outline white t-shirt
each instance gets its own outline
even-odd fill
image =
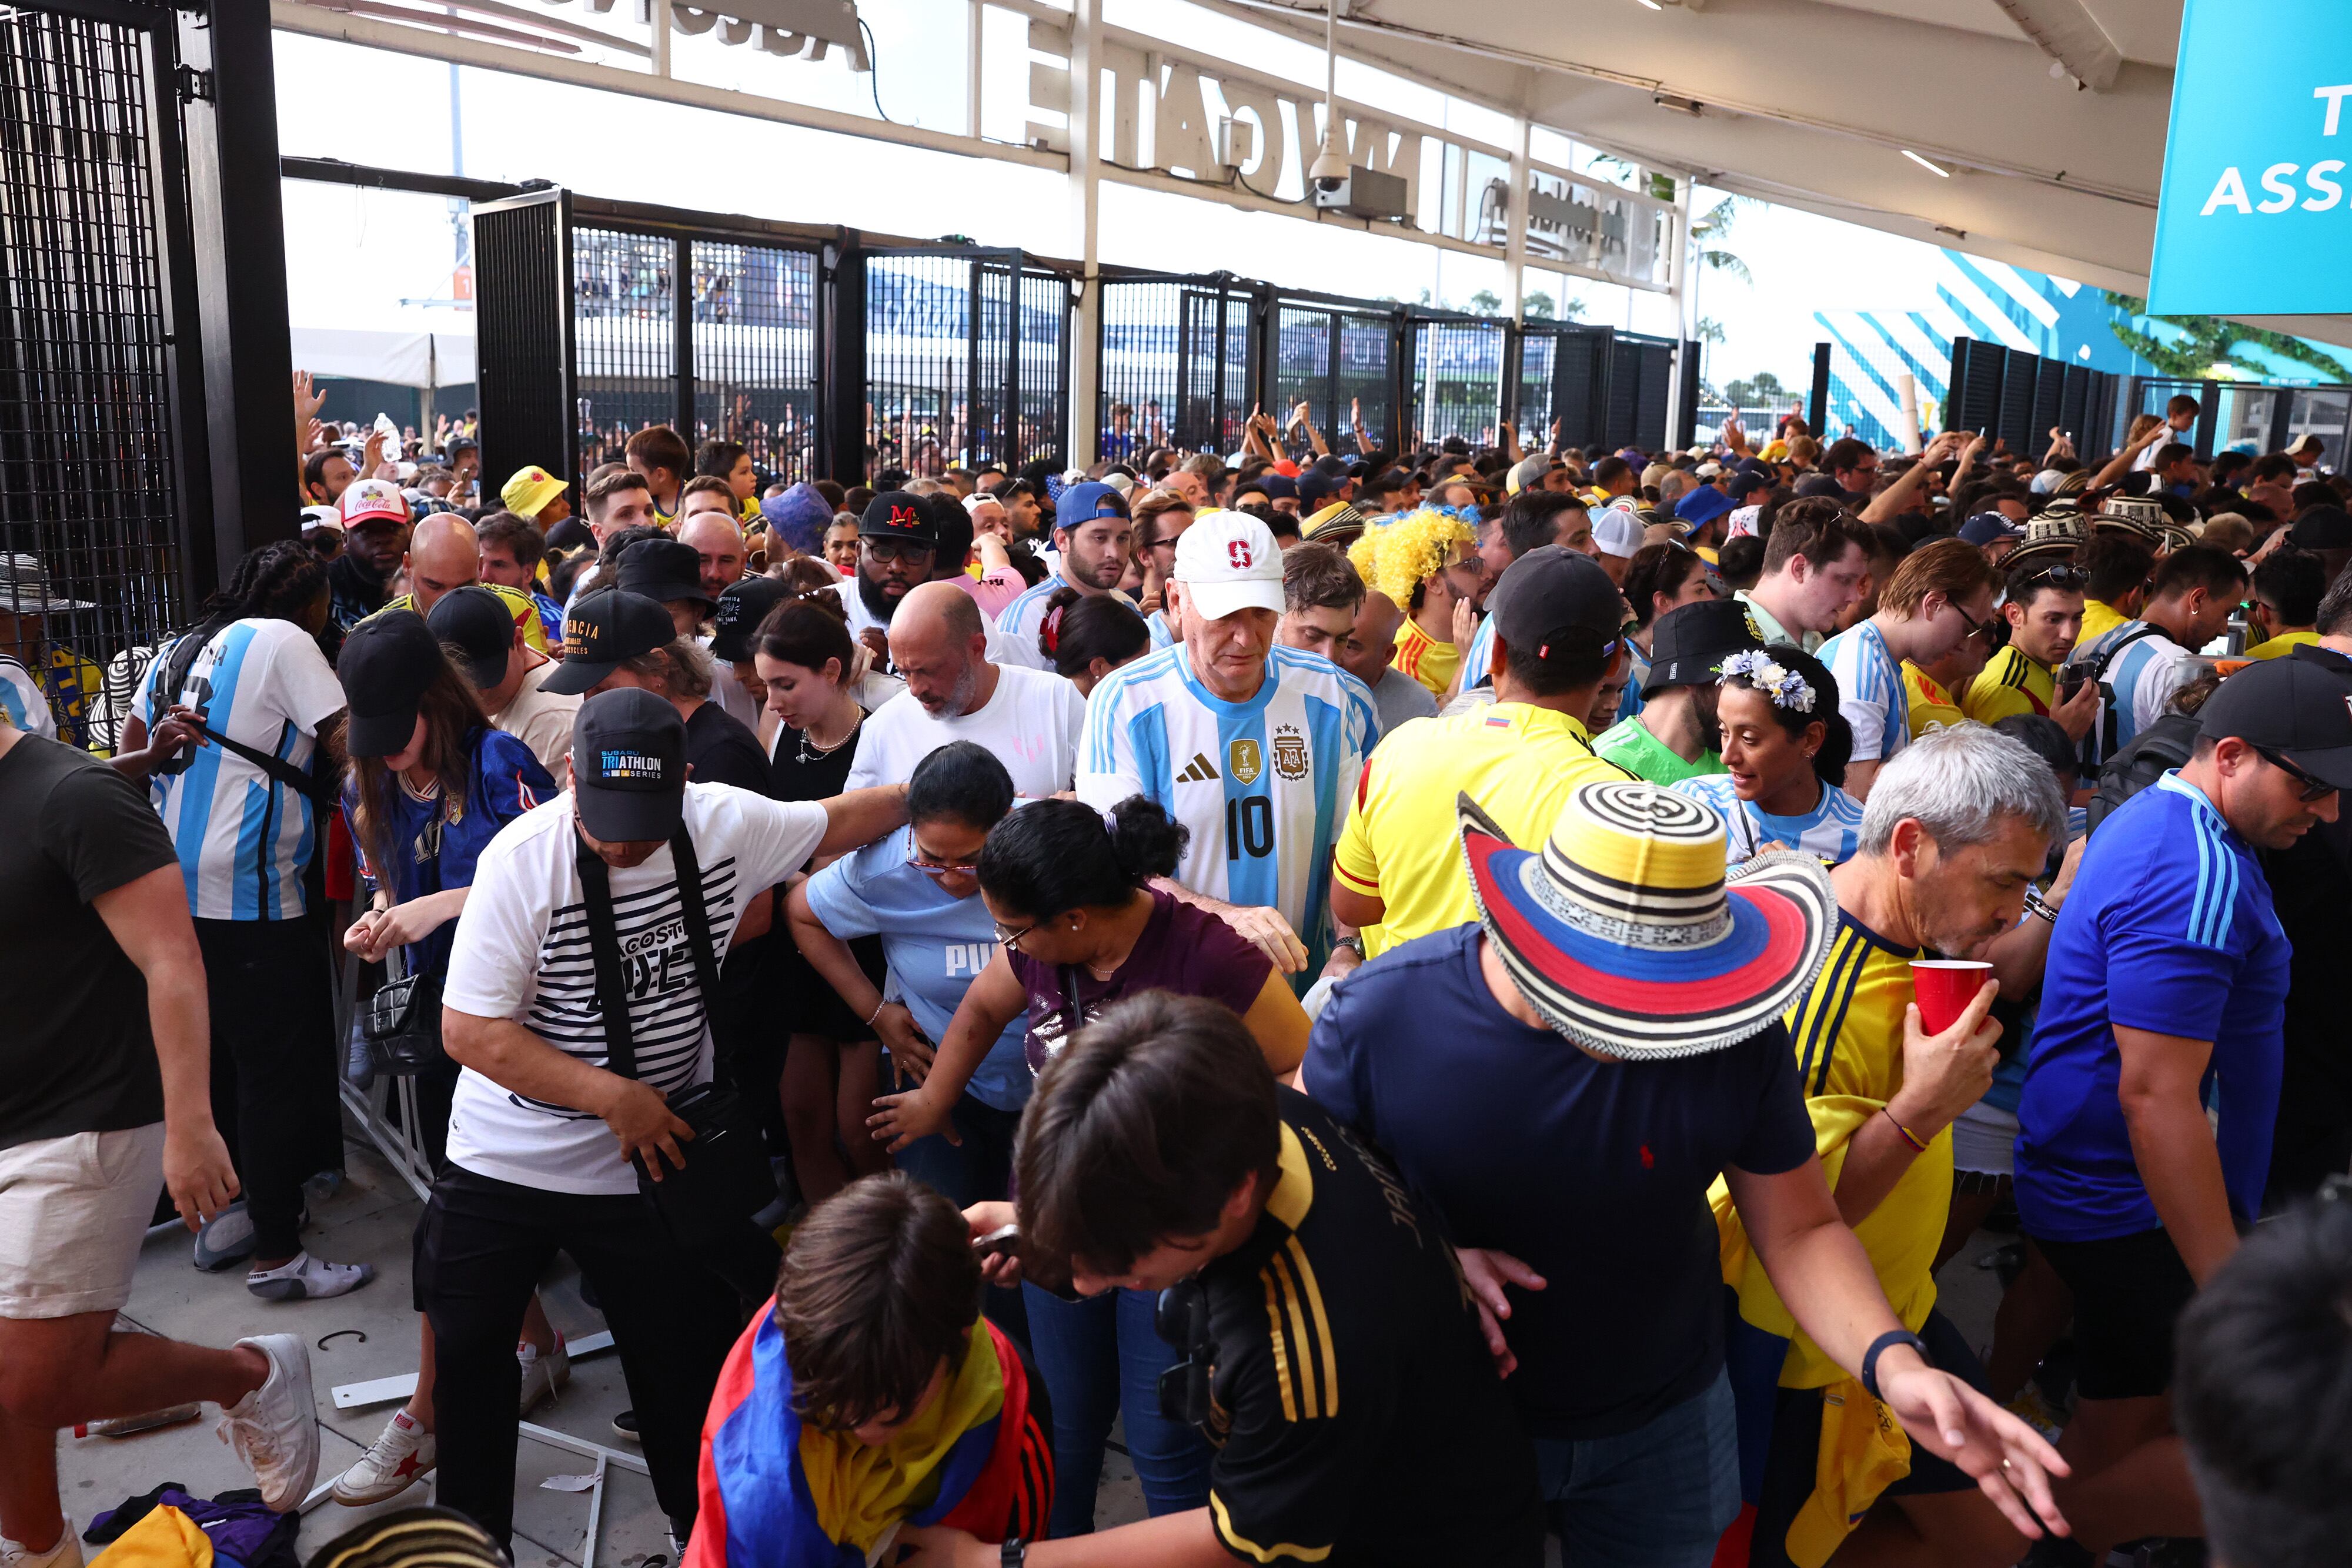
[[[714,658],[712,665],[713,683],[709,699],[724,712],[755,732],[759,728],[761,709],[737,678],[733,664]],[[708,653],[712,638],[697,638],[698,644]]]
[[[578,871],[573,796],[567,792],[508,824],[483,852],[457,930],[443,998],[447,1005],[473,1016],[512,1019],[566,1054],[602,1067],[607,1060]],[[685,928],[673,857],[666,844],[641,866],[609,871],[618,938],[631,989],[632,1036],[640,1078],[667,1094],[711,1078],[712,1058],[706,1013]],[[633,1194],[637,1183],[610,1130],[592,1113],[524,1099],[468,1067],[456,1087],[446,1142],[451,1162],[486,1177],[545,1190],[593,1195]],[[721,965],[747,896],[776,884],[806,862],[827,830],[822,803],[773,801],[729,785],[688,784],[684,818],[697,851],[716,961]]]
[[[583,697],[544,692],[544,680],[560,666],[549,660],[527,671],[513,698],[504,709],[488,716],[496,727],[520,739],[559,783],[562,782],[574,725]]]
[[[153,777],[151,793],[178,853],[194,918],[273,921],[304,915],[303,873],[311,852],[314,807],[310,798],[272,779],[259,768],[209,740],[194,749],[184,770]],[[163,646],[142,684],[132,709],[150,732],[175,700],[205,710],[207,727],[256,750],[282,758],[299,770],[310,768],[319,726],[346,706],[342,688],[311,635],[289,620],[249,618],[235,622],[209,640],[192,663],[180,693],[155,691],[176,644]]]
[[[1073,683],[1051,673],[999,664],[996,690],[980,709],[954,719],[935,719],[911,695],[900,694],[874,711],[866,722],[856,756],[845,784],[847,789],[908,782],[917,765],[932,751],[954,740],[971,740],[985,747],[1007,767],[1017,796],[1042,798],[1072,789],[1087,705]]]

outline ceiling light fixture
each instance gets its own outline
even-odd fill
[[[1951,178],[1951,172],[1916,152],[1907,149],[1902,149],[1902,155],[1939,177]]]

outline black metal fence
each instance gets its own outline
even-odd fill
[[[1514,395],[1510,414],[1526,444],[1547,440],[1556,420],[1562,444],[1598,452],[1634,445],[1648,453],[1689,444],[1696,409],[1696,397],[1685,398],[1677,430],[1668,429],[1674,377],[1696,370],[1696,346],[1580,323],[1528,323],[1515,333],[1514,363],[1505,383]]]
[[[1475,445],[1496,444],[1506,404],[1505,364],[1508,356],[1509,323],[1490,318],[1439,316],[1416,312],[1412,317],[1405,379],[1413,427],[1426,442],[1459,437]]]
[[[1241,446],[1248,416],[1264,401],[1260,387],[1261,339],[1256,328],[1261,303],[1259,285],[1223,274],[1201,277],[1106,277],[1100,284],[1097,452],[1104,460],[1137,460],[1155,444],[1228,453]]]
[[[124,650],[151,648],[181,620],[215,563],[192,564],[186,527],[206,509],[189,503],[174,413],[201,422],[201,411],[185,411],[173,326],[177,316],[193,338],[193,305],[173,298],[175,241],[184,245],[188,222],[170,10],[143,26],[137,6],[122,5],[121,22],[19,6],[0,28],[0,658],[20,663],[45,696],[61,740],[110,749],[130,683],[126,659],[110,695],[103,674]]]
[[[869,472],[896,469],[918,477],[938,476],[948,466],[995,463],[1013,467],[1038,460],[1058,461],[1064,453],[1072,293],[1068,277],[1015,251],[940,246],[861,250],[849,259],[864,275],[865,458]]]
[[[2071,434],[2082,460],[2100,462],[2116,449],[2121,377],[2076,363],[2033,355],[1979,340],[1958,338],[1953,343],[1944,419],[1947,430],[1981,430],[2005,443],[2010,452],[2039,457],[2050,448],[2052,429]]]

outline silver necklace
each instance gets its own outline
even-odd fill
[[[799,732],[797,759],[800,764],[805,765],[836,752],[854,737],[865,715],[862,707],[841,739],[831,746],[822,747],[814,745],[811,737],[812,732],[808,730]]]

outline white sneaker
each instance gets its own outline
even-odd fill
[[[437,1466],[437,1446],[435,1436],[418,1426],[404,1410],[396,1413],[368,1449],[332,1484],[331,1494],[337,1502],[348,1506],[361,1506],[386,1500],[408,1490]]]
[[[80,1568],[85,1560],[75,1522],[69,1515],[65,1518],[63,1530],[58,1542],[46,1552],[34,1552],[21,1543],[0,1535],[0,1568]]]
[[[521,1371],[520,1416],[527,1417],[538,1405],[552,1397],[570,1381],[570,1361],[563,1339],[558,1334],[553,1350],[543,1354],[527,1342],[518,1343],[517,1356]]]
[[[367,1284],[375,1275],[373,1264],[336,1264],[315,1259],[305,1251],[276,1269],[251,1270],[247,1279],[248,1290],[258,1298],[270,1301],[320,1300],[341,1296]]]
[[[218,1430],[253,1473],[266,1506],[281,1513],[299,1508],[315,1481],[320,1458],[320,1437],[308,1345],[293,1334],[270,1334],[240,1340],[237,1345],[257,1348],[268,1358],[272,1367],[265,1383],[233,1406],[224,1407]]]

